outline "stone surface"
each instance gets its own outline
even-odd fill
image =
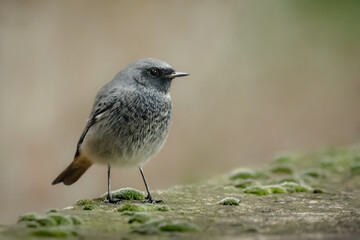
[[[241,169],[201,182],[183,186],[176,186],[163,190],[154,191],[154,198],[163,200],[165,204],[153,204],[145,203],[139,192],[129,188],[116,191],[130,197],[116,205],[105,203],[102,197],[92,200],[86,199],[78,201],[74,206],[62,210],[43,213],[20,215],[18,223],[10,226],[0,226],[0,239],[45,239],[49,238],[86,239],[233,239],[239,238],[250,239],[357,239],[360,235],[360,177],[358,173],[360,154],[360,146],[353,146],[348,148],[332,149],[315,153],[294,153],[279,157],[262,169]],[[238,204],[218,204],[224,200],[239,199]],[[274,169],[282,169],[283,165],[292,171],[274,171]]]

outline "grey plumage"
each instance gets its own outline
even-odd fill
[[[111,166],[137,166],[141,169],[142,165],[152,158],[161,148],[165,142],[169,132],[171,121],[171,108],[170,87],[172,79],[176,77],[187,76],[188,74],[175,72],[170,65],[157,59],[148,58],[139,60],[129,65],[117,74],[113,80],[105,85],[98,93],[84,130],[77,145],[74,161],[80,157],[88,160],[92,163],[101,163],[109,165],[109,175]],[[63,181],[65,183],[66,176],[65,171],[58,178],[54,180],[53,184]]]

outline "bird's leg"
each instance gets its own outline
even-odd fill
[[[122,200],[116,198],[116,199],[113,198],[111,194],[111,186],[110,173],[111,167],[112,166],[108,165],[108,191],[107,200],[106,198],[105,202],[110,203],[118,203],[120,201]]]
[[[147,197],[145,199],[150,203],[163,203],[163,201],[161,200],[155,200],[153,199],[148,186],[145,176],[143,172],[142,167],[139,167],[139,169],[143,179],[147,192]]]

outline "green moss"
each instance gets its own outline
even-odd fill
[[[145,198],[145,194],[142,192],[132,188],[123,188],[112,192],[112,197],[117,198],[121,200],[144,200]],[[101,199],[106,199],[107,195],[107,193],[103,195],[102,194]]]
[[[356,156],[355,158],[354,156],[354,161],[356,162],[360,162],[360,156]]]
[[[26,227],[31,228],[36,228],[40,226],[37,222],[25,222],[27,223],[26,226]]]
[[[126,211],[137,212],[142,212],[147,211],[147,208],[141,205],[137,204],[124,204],[119,207],[117,211],[122,212]]]
[[[280,186],[286,189],[288,193],[299,192],[311,192],[312,190],[311,188],[303,184],[296,183],[292,182],[283,182]]]
[[[150,215],[146,213],[136,213],[135,215],[130,218],[128,222],[131,223],[137,222],[140,223],[144,223],[150,220]]]
[[[263,172],[255,172],[254,177],[254,179],[266,179],[270,178],[269,175]]]
[[[299,183],[300,181],[294,178],[284,178],[280,180],[279,179],[278,183],[290,182]]]
[[[272,193],[270,189],[268,187],[260,186],[251,186],[253,187],[249,187],[245,189],[244,188],[244,193],[260,195],[267,195]]]
[[[240,169],[242,170],[239,170],[231,174],[230,178],[231,180],[240,179],[246,179],[253,178],[254,176],[254,175],[253,171],[245,169]]]
[[[152,234],[160,232],[160,231],[165,232],[193,232],[197,230],[197,227],[193,224],[186,221],[175,220],[163,219],[158,219],[154,220],[151,220],[135,229],[134,232],[142,234]]]
[[[351,175],[355,176],[356,175],[360,175],[360,165],[355,166],[351,167],[350,171],[351,173]]]
[[[58,225],[56,221],[52,218],[48,217],[40,217],[42,218],[38,218],[37,221],[41,226],[51,227],[52,226],[56,226]]]
[[[71,219],[69,217],[60,215],[50,215],[47,217],[56,221],[57,225],[71,225],[73,224]]]
[[[254,194],[259,195],[278,194],[288,193],[287,188],[286,188],[281,184],[277,185],[259,186],[257,186],[249,187],[244,190],[244,193]]]
[[[274,163],[275,163],[279,164],[292,162],[292,159],[289,157],[280,157],[276,159],[275,158]]]
[[[77,216],[70,216],[70,218],[73,224],[76,225],[81,225],[83,222],[81,218]]]
[[[240,200],[236,198],[232,197],[227,197],[223,199],[218,203],[221,205],[237,205],[235,206],[239,205]]]
[[[279,194],[288,193],[288,191],[284,188],[278,185],[273,185],[269,186],[266,186],[270,189],[271,193],[275,194]]]
[[[305,177],[318,178],[325,178],[324,172],[323,174],[321,171],[315,170],[310,170],[305,172],[301,175]]]
[[[249,169],[237,169],[239,170],[235,170],[232,174],[231,172],[230,178],[231,180],[242,179],[265,179],[269,176],[262,172],[255,172]]]
[[[162,205],[164,206],[158,206],[156,209],[159,211],[169,211],[170,209],[170,207],[166,205]]]
[[[76,203],[76,205],[81,206],[93,204],[97,204],[96,203],[94,200],[86,199],[81,199],[83,200],[78,200]]]
[[[238,188],[247,188],[247,187],[260,185],[259,182],[258,182],[251,180],[245,180],[243,181],[242,181],[236,184],[235,187]]]
[[[166,223],[162,225],[161,225],[159,229],[162,231],[167,232],[193,232],[197,230],[196,226],[192,224],[187,222],[173,221],[171,222]]]
[[[47,229],[43,229],[37,230],[31,233],[32,236],[45,237],[49,237],[62,238],[70,236],[76,236],[77,234],[76,232],[70,231],[65,231],[60,229],[56,229],[51,228]]]
[[[18,222],[32,221],[36,221],[38,217],[38,215],[34,213],[27,213],[29,214],[25,214],[21,216],[19,216]]]
[[[96,201],[88,199],[81,199],[83,200],[79,200],[75,203],[77,204],[75,205],[82,206],[83,211],[84,210],[93,210],[97,208],[98,207],[98,203]]]
[[[29,214],[27,214],[19,217],[19,222],[27,222],[32,223],[27,225],[27,227],[33,227],[31,228],[38,227],[42,227],[40,226],[47,227],[53,227],[65,225],[77,225],[81,224],[81,220],[79,217],[75,216],[66,216],[55,214],[46,214],[42,216],[37,215],[33,213]]]
[[[117,211],[122,212],[123,212],[123,215],[127,215],[131,216],[134,215],[134,212],[154,211],[169,211],[170,209],[170,207],[166,205],[162,205],[146,204],[128,204],[130,203],[121,205],[120,206]]]
[[[82,209],[85,210],[92,210],[96,209],[97,206],[94,204],[87,204],[83,205]]]
[[[59,211],[58,209],[51,209],[46,212],[48,213],[55,213]]]
[[[293,174],[293,169],[288,166],[275,166],[277,167],[273,167],[271,170],[272,173],[279,174],[289,174],[289,175]]]
[[[293,182],[283,182],[283,183],[276,185],[261,186],[257,186],[249,187],[244,190],[244,193],[254,194],[258,195],[279,194],[287,193],[300,192],[311,192],[312,190],[311,188],[302,184],[300,184]]]

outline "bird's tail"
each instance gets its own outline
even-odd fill
[[[76,182],[85,172],[93,163],[85,157],[80,154],[80,155],[76,157],[70,165],[52,182],[52,185],[57,184],[62,182],[66,185],[70,185]]]

